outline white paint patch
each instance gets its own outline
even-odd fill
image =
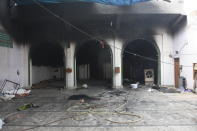
[[[1,130],[4,124],[5,124],[3,120],[1,118],[0,121],[0,128]]]

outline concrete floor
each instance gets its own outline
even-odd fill
[[[58,88],[54,88],[50,87],[50,88],[32,90],[32,94],[24,98],[18,98],[5,102],[0,100],[0,118],[6,117],[7,122],[1,131],[21,131],[25,129],[33,131],[83,131],[87,130],[90,131],[125,131],[129,130],[136,131],[197,131],[197,95],[190,93],[164,93],[154,90],[151,93],[147,87],[135,89],[129,89],[127,88],[119,90],[110,90],[103,87],[90,87],[89,89],[71,90],[62,90]],[[66,99],[69,97],[76,94],[85,94],[93,97],[100,98],[100,100],[85,100],[85,103],[81,104],[79,100],[70,101]],[[39,106],[39,108],[31,108],[24,111],[16,111],[17,108],[26,103],[32,103]],[[119,112],[125,112],[138,115],[138,117],[118,114],[114,114],[115,109]],[[107,120],[122,122],[139,121],[127,124],[123,123],[113,123]]]

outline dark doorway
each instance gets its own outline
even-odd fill
[[[91,85],[101,85],[99,84],[106,85],[112,85],[112,55],[110,47],[106,44],[102,45],[100,42],[96,41],[89,41],[79,46],[79,48],[77,48],[76,56],[77,74],[77,81],[78,85],[80,85],[84,83],[87,83]]]
[[[134,41],[129,43],[128,44],[125,48],[123,54],[123,82],[124,86],[126,84],[139,82],[141,84],[145,84],[145,70],[149,69],[153,70],[154,74],[153,82],[154,84],[158,84],[159,82],[159,60],[160,60],[159,56],[159,52],[158,50],[153,43],[150,42],[142,39],[138,39]]]
[[[31,71],[30,71],[32,84],[35,84],[45,82],[55,82],[59,81],[58,86],[59,88],[60,84],[62,88],[63,87],[65,83],[64,82],[64,59],[65,57],[63,48],[57,43],[47,42],[45,43],[35,44],[31,46],[30,51],[31,67]]]

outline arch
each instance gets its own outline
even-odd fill
[[[122,53],[122,63],[123,71],[122,78],[124,79],[124,71],[125,73],[124,64],[124,53],[127,47],[131,44],[136,42],[137,41],[144,41],[144,42],[149,44],[150,46],[151,44],[150,48],[152,48],[155,52],[157,58],[151,58],[153,59],[148,61],[154,61],[154,62],[157,67],[158,68],[154,69],[156,78],[155,79],[155,84],[158,84],[158,86],[161,82],[161,61],[160,63],[161,59],[161,55],[160,50],[154,39],[150,38],[152,37],[140,38],[140,37],[138,38],[134,38],[136,39],[128,40],[123,46],[122,51],[121,55]],[[135,52],[134,52],[134,54],[139,54]],[[140,54],[138,55],[145,56],[141,54]],[[146,56],[143,58],[146,59]],[[132,51],[129,52],[133,53]],[[154,53],[153,51],[152,53]],[[124,80],[123,81],[124,84]]]
[[[29,49],[29,85],[36,84],[42,81],[48,80],[61,81],[65,81],[64,66],[65,68],[65,55],[63,47],[58,43],[56,42],[43,42],[45,43],[33,44],[31,45]],[[64,83],[61,84],[62,88]]]
[[[109,44],[104,41],[102,41],[103,43],[103,45],[99,43],[99,41],[93,40],[87,40],[78,44],[75,49],[75,56],[74,54],[75,60],[75,84],[78,85],[82,84],[84,81],[84,83],[88,83],[94,85],[101,84],[99,83],[93,83],[94,81],[92,80],[97,80],[101,82],[102,85],[105,85],[112,86],[113,78],[113,56],[112,51]],[[85,75],[86,79],[83,80],[78,77],[82,77],[79,70],[83,70],[80,68],[87,68],[88,71],[89,69],[89,74]],[[96,63],[98,63],[98,67],[97,67],[98,70],[92,68],[97,68],[93,65]],[[84,56],[79,57],[80,55],[78,54],[83,54],[81,53],[85,51],[86,51],[84,55]],[[93,63],[91,63],[93,58],[95,58],[95,62],[95,63]],[[96,76],[95,77],[96,71],[98,75]],[[82,58],[84,57],[88,58],[86,59]],[[105,47],[103,49],[102,45],[103,46]],[[106,55],[104,58],[104,54]],[[100,70],[100,72],[97,71]],[[103,66],[105,67],[100,67]],[[92,49],[92,53],[91,51]],[[105,72],[104,70],[105,68]]]

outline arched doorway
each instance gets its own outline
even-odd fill
[[[125,47],[123,51],[123,82],[124,86],[126,84],[139,82],[141,84],[145,84],[146,80],[145,81],[146,75],[145,77],[147,69],[148,70],[152,70],[153,72],[153,84],[160,84],[160,53],[159,49],[155,43],[142,39],[137,39],[133,41],[128,43]]]
[[[93,40],[84,43],[78,46],[76,50],[76,71],[77,85],[79,86],[86,83],[93,86],[100,86],[98,85],[107,86],[112,86],[112,79],[113,75],[112,74],[112,52],[110,48],[107,44],[101,44],[100,42]]]
[[[36,84],[44,82],[51,82],[56,83],[57,86],[55,87],[63,87],[65,83],[64,82],[64,62],[65,57],[63,48],[57,43],[55,41],[54,43],[50,42],[46,42],[46,43],[35,44],[31,46],[29,54],[30,64],[30,68],[29,75],[30,73],[31,84],[35,85]]]

